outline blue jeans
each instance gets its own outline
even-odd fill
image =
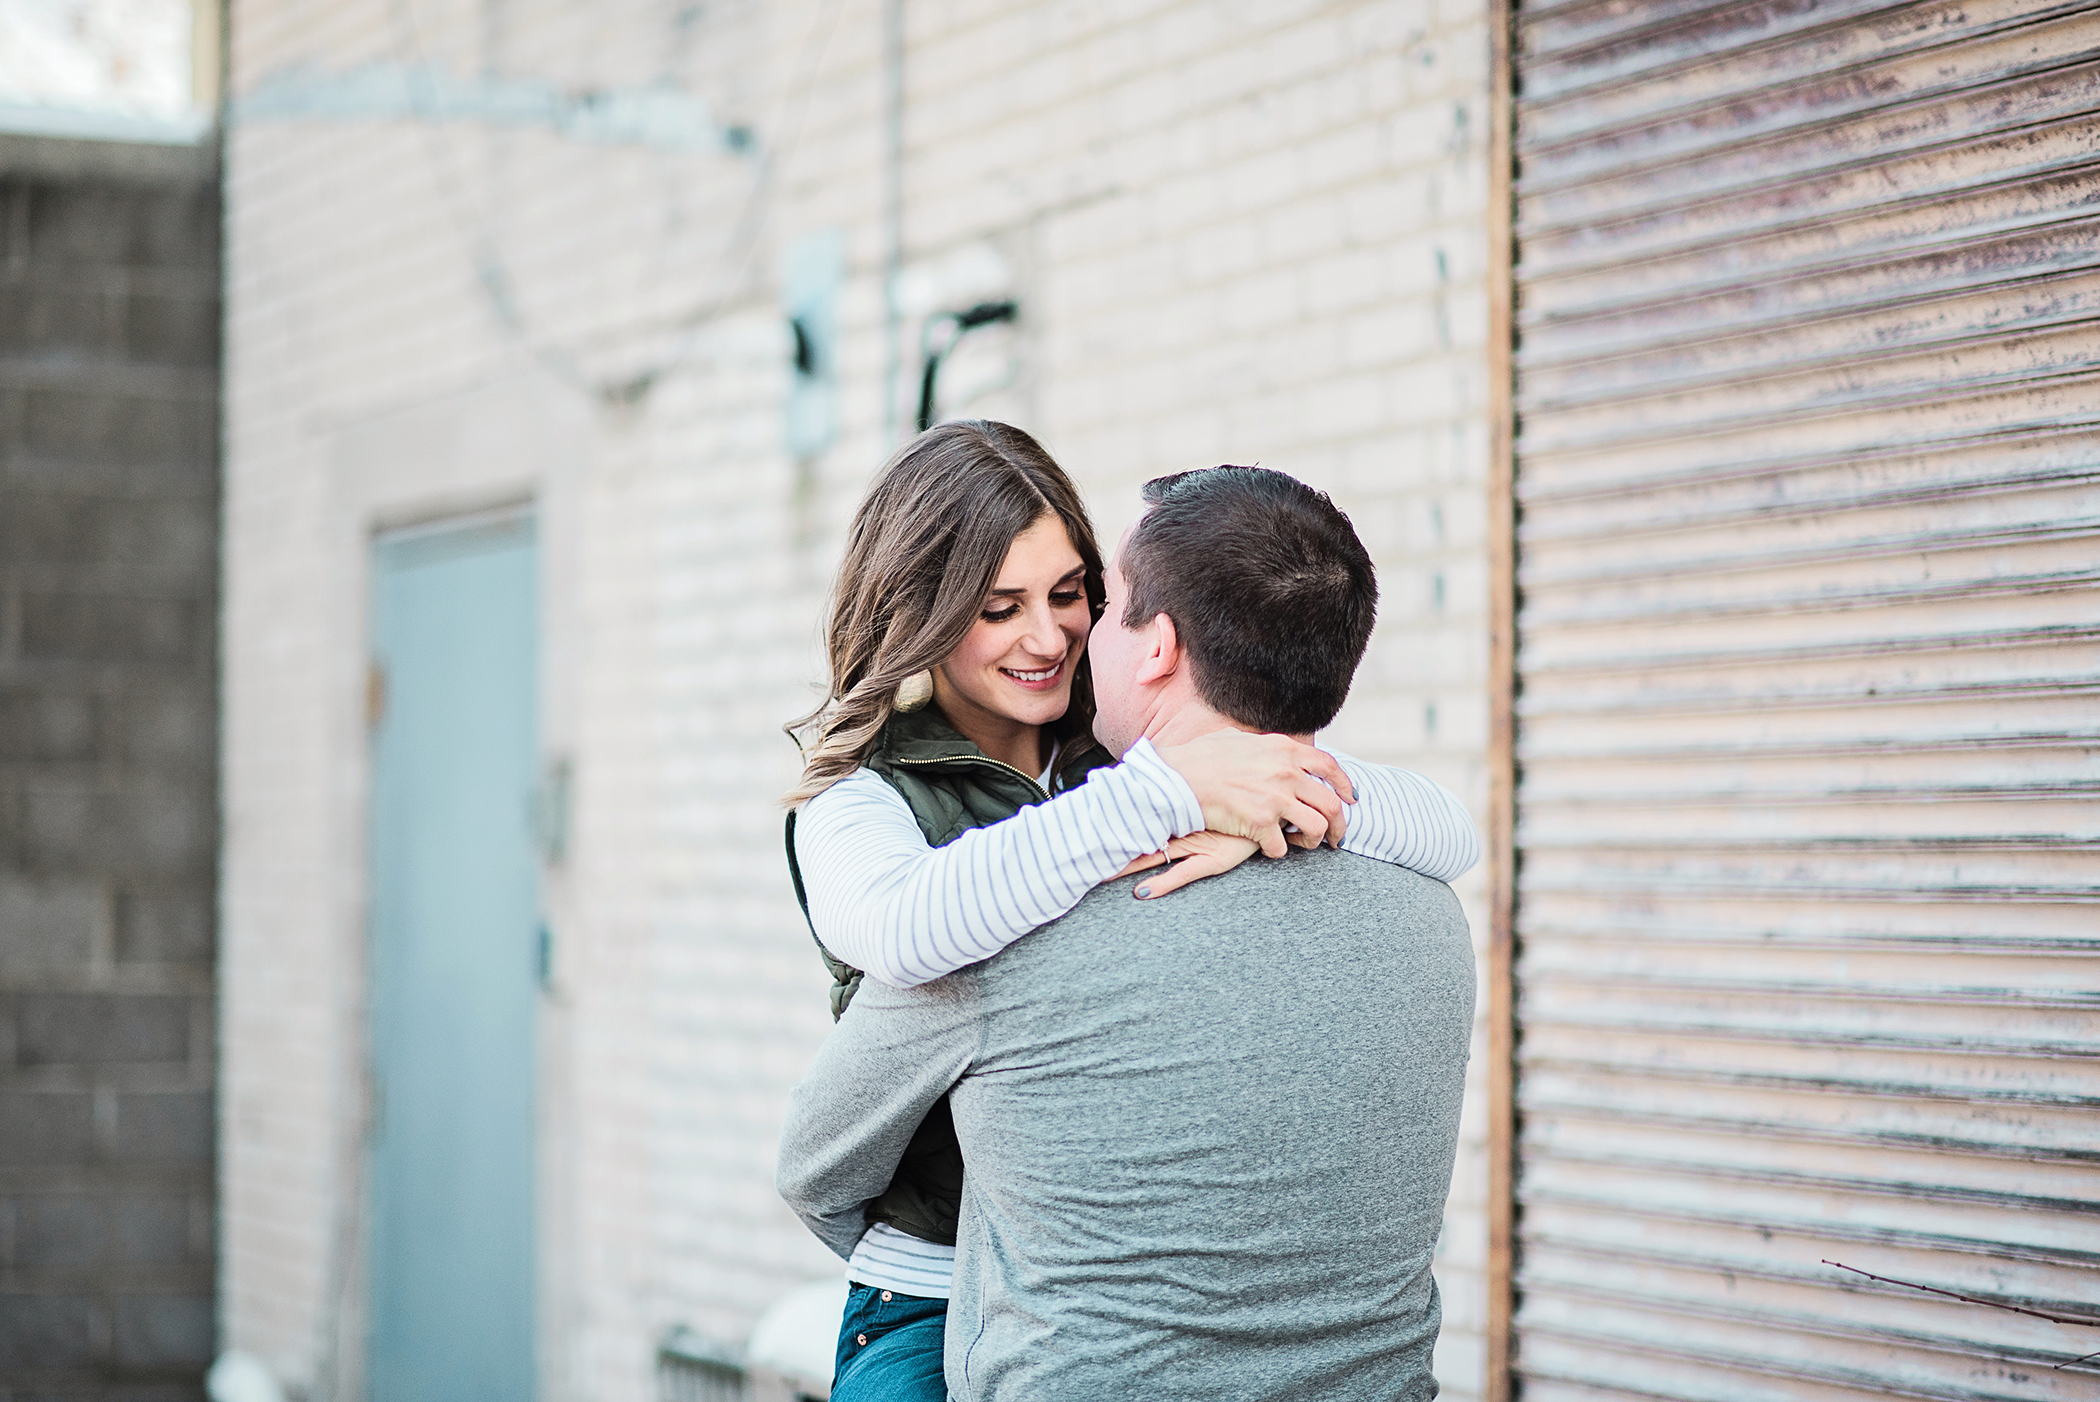
[[[831,1397],[833,1402],[948,1402],[942,1362],[948,1301],[913,1296],[852,1282],[842,1318]]]

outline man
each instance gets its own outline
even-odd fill
[[[1101,886],[1069,913],[981,964],[907,991],[867,984],[795,1093],[781,1147],[780,1190],[806,1223],[841,1255],[850,1253],[913,1130],[946,1094],[967,1165],[944,1362],[949,1392],[960,1399],[1092,1402],[1110,1398],[1429,1399],[1440,1307],[1429,1269],[1451,1173],[1473,1001],[1472,963],[1465,922],[1447,886],[1398,867],[1322,849],[1244,865],[1161,901],[1132,901],[1130,879]],[[1370,561],[1347,521],[1326,498],[1279,472],[1224,468],[1156,480],[1108,575],[1108,605],[1090,640],[1099,739],[1119,754],[1143,736],[1169,746],[1227,727],[1308,737],[1338,711],[1369,636],[1377,596]]]

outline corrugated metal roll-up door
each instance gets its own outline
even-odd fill
[[[2032,1],[1574,0],[1514,10],[1516,659],[1516,1367],[1523,1399],[2092,1399],[2100,1386],[2099,1331],[1849,1277],[1824,1261],[2036,1311],[2100,1321],[2100,241],[2100,7]]]

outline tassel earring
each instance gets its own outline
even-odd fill
[[[934,693],[933,677],[930,671],[923,670],[907,677],[899,685],[894,703],[894,709],[899,712],[913,712],[923,708],[931,701]]]

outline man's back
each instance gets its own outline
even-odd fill
[[[950,1387],[966,1402],[998,1397],[1044,1402],[1115,1397],[1387,1399],[1435,1396],[1429,1364],[1440,1315],[1429,1267],[1450,1182],[1473,1005],[1473,966],[1466,924],[1447,886],[1395,867],[1327,850],[1253,862],[1157,902],[1132,901],[1128,880],[1100,888],[1071,913],[983,964],[921,991],[974,1022],[977,1042],[950,1100],[968,1168],[946,1358]]]

